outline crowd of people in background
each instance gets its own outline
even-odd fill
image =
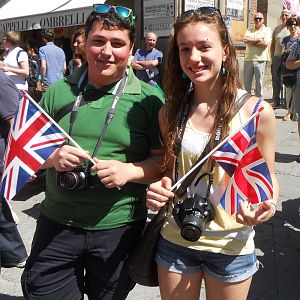
[[[134,284],[126,272],[126,258],[141,236],[146,220],[146,207],[156,211],[175,195],[169,191],[175,175],[182,176],[192,167],[194,161],[202,152],[220,126],[223,137],[239,127],[260,105],[264,107],[261,124],[257,130],[257,142],[271,174],[275,198],[252,210],[242,202],[236,219],[229,218],[215,200],[214,206],[219,218],[212,221],[203,239],[192,245],[180,236],[179,226],[170,218],[166,221],[158,246],[156,256],[162,299],[170,299],[175,291],[182,298],[198,299],[203,279],[210,299],[235,298],[246,299],[253,274],[259,269],[255,254],[253,226],[269,219],[274,215],[278,196],[278,185],[274,170],[275,150],[275,109],[286,107],[288,111],[283,121],[297,120],[300,139],[300,45],[299,16],[293,15],[291,1],[287,1],[280,15],[281,22],[273,31],[265,25],[264,14],[258,11],[253,15],[254,27],[246,30],[243,41],[246,45],[244,65],[244,83],[240,81],[235,49],[219,10],[214,8],[199,9],[186,12],[177,18],[171,38],[167,58],[156,48],[158,35],[150,31],[145,37],[145,48],[138,49],[132,54],[135,37],[133,11],[125,7],[102,4],[94,5],[85,27],[76,29],[71,39],[72,57],[68,62],[64,50],[54,43],[54,30],[46,29],[41,32],[43,46],[30,39],[21,44],[20,32],[8,32],[4,34],[0,51],[0,75],[7,88],[14,87],[12,106],[8,112],[0,113],[6,132],[0,134],[4,141],[1,153],[2,158],[12,116],[22,95],[21,90],[26,90],[51,116],[83,94],[94,99],[92,105],[84,105],[77,117],[78,126],[72,134],[89,152],[83,152],[67,144],[59,148],[44,165],[47,169],[47,189],[42,211],[39,217],[32,247],[22,278],[23,292],[26,298],[42,297],[54,299],[81,299],[86,292],[92,299],[125,299]],[[57,176],[82,165],[90,167],[92,188],[73,190],[58,185]],[[94,166],[88,164],[101,131],[98,117],[103,121],[107,117],[103,108],[120,96],[125,100],[119,103],[120,110],[114,120],[116,125],[110,127],[101,144],[101,160],[94,157]],[[229,180],[229,176],[216,167],[218,182],[211,180],[209,187],[206,179],[201,179],[199,186],[193,186],[194,191],[200,195],[203,187],[207,185],[207,197],[220,200],[221,190]],[[186,136],[182,143],[181,153],[176,157],[173,147],[181,114],[186,104],[187,110]],[[261,101],[264,95],[264,75],[268,60],[272,62],[272,105]],[[19,256],[7,262],[7,266],[24,266],[27,254],[14,224],[15,235],[20,252]],[[284,86],[281,72],[283,63],[288,69],[297,70],[295,84]],[[234,115],[237,100],[248,93],[252,94],[247,104]],[[68,122],[59,120],[59,124],[67,131],[70,127]],[[229,256],[237,261],[226,270]],[[189,290],[181,289],[177,282],[185,282]],[[223,247],[230,235],[232,247]],[[92,247],[85,245],[88,238],[94,239]],[[99,266],[109,272],[104,276],[99,271]],[[205,253],[204,263],[197,259]],[[110,101],[99,103],[103,96]],[[17,223],[11,215],[7,221]],[[105,259],[115,255],[117,257],[111,261]],[[206,165],[207,176],[211,165]],[[34,276],[41,272],[45,277]],[[300,164],[300,154],[297,159]]]

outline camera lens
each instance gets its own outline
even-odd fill
[[[196,241],[201,237],[203,230],[203,220],[201,217],[194,215],[189,215],[184,218],[181,229],[181,234],[183,238],[189,241],[195,242]]]
[[[61,174],[60,181],[60,186],[64,188],[70,189],[74,189],[78,184],[79,178],[77,173],[69,172],[62,175]]]

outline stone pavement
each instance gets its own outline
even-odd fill
[[[285,122],[281,120],[286,111],[282,109],[276,111],[277,132],[276,153],[276,172],[280,185],[280,195],[279,202],[276,214],[270,221],[256,226],[256,250],[258,258],[263,266],[258,273],[254,276],[249,295],[248,300],[300,300],[300,237],[299,233],[300,229],[300,165],[295,161],[300,151],[300,145],[297,130],[297,123],[290,121]],[[35,228],[35,222],[39,212],[39,204],[43,197],[43,193],[39,193],[33,189],[30,191],[38,194],[30,197],[24,193],[16,200],[12,204],[20,219],[19,229],[29,252],[33,233]],[[15,268],[9,269],[2,269],[0,276],[0,300],[12,300],[23,299],[20,284],[20,278],[22,270]],[[149,300],[160,299],[158,288],[152,288],[136,286],[126,299],[133,300]],[[200,299],[205,299],[205,293],[204,288]]]

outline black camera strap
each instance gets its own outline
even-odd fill
[[[106,116],[103,128],[102,127],[101,133],[99,137],[96,145],[92,155],[91,157],[95,157],[101,145],[107,129],[112,120],[116,110],[117,105],[124,90],[127,79],[127,73],[125,73],[125,74],[121,80],[118,87],[113,100],[110,108]]]
[[[123,77],[116,85],[116,92],[114,93],[114,97],[111,105],[108,111],[99,137],[96,145],[91,156],[91,157],[95,157],[99,149],[105,135],[107,129],[112,120],[116,110],[117,105],[124,90],[127,80],[128,75],[126,71]],[[78,113],[79,107],[81,107],[84,101],[83,92],[85,88],[88,81],[88,76],[86,71],[81,77],[78,84],[79,88],[77,97],[73,105],[70,116],[69,125],[69,134],[71,137],[72,130]]]
[[[179,121],[177,138],[175,140],[174,148],[174,152],[176,157],[175,162],[175,181],[178,181],[178,156],[181,150],[181,144],[184,133],[184,129],[185,129],[188,118],[189,108],[189,102],[187,102],[183,108],[181,116]],[[192,172],[185,178],[181,184],[174,193],[179,197],[181,197],[186,193],[187,189],[191,184],[194,179],[197,175],[205,163],[204,161]],[[211,163],[211,172],[203,174],[196,180],[195,186],[200,180],[204,176],[209,175],[208,187],[207,192],[207,198],[209,195],[210,189],[213,182],[213,170],[215,162],[213,160]],[[235,116],[237,112],[241,109],[246,102],[252,95],[245,93],[238,100],[234,108],[235,112],[233,116]],[[215,133],[214,142],[214,147],[216,147],[220,141],[222,134],[222,120],[220,120]],[[207,145],[193,166],[195,165],[200,161],[211,151],[210,146],[210,141],[208,141]]]

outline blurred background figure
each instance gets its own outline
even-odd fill
[[[280,16],[281,22],[274,30],[272,36],[272,40],[270,48],[270,52],[272,61],[271,69],[272,75],[272,81],[273,95],[272,100],[273,104],[273,108],[277,108],[281,107],[283,95],[283,88],[279,72],[281,61],[281,55],[283,51],[283,46],[282,42],[283,38],[289,35],[289,31],[286,27],[286,22],[288,18],[290,18],[291,14],[289,10],[283,9]]]
[[[299,39],[300,35],[297,20],[295,17],[291,17],[293,18],[289,18],[286,22],[287,28],[289,32],[289,35],[282,40],[283,50],[282,59],[285,60],[288,56],[291,49],[294,45]],[[293,96],[293,87],[286,87],[286,104],[288,112],[283,118],[284,121],[289,121],[287,120],[293,119],[293,115],[295,100]]]
[[[34,100],[38,102],[41,99],[42,93],[41,91],[37,89],[38,85],[39,85],[41,80],[40,65],[40,60],[38,54],[38,48],[37,41],[33,39],[30,39],[26,41],[24,48],[28,55],[29,69],[29,75],[27,78],[29,95],[30,94]]]
[[[162,62],[163,57],[163,53],[155,48],[158,38],[156,34],[152,32],[148,32],[145,38],[146,49],[138,49],[135,53],[134,57],[132,60],[131,65],[134,70],[137,77],[141,80],[151,85],[156,87],[161,85],[160,70],[160,66]]]
[[[272,38],[272,33],[270,28],[264,25],[264,15],[260,12],[256,12],[254,16],[254,27],[247,30],[244,37],[244,41],[246,44],[246,50],[244,62],[244,85],[247,92],[251,94],[252,85],[253,77],[255,78],[255,95],[260,98],[263,97],[263,82],[265,69],[267,61],[269,61],[269,48]]]
[[[6,201],[1,195],[0,197],[0,267],[17,267],[21,268],[25,266],[27,255],[25,247],[16,225],[18,222],[18,218]],[[0,80],[1,84],[0,93],[0,178],[2,177],[3,165],[3,158],[8,139],[8,135],[13,118],[18,108],[19,101],[18,94],[18,89],[9,76],[2,72],[0,72]]]
[[[73,57],[70,61],[68,65],[68,74],[71,74],[86,61],[85,48],[85,31],[84,27],[79,27],[74,33],[72,37],[72,41]]]
[[[57,80],[63,77],[66,71],[66,59],[64,51],[59,47],[54,44],[54,40],[55,34],[53,29],[45,29],[41,33],[45,46],[40,47],[39,52],[39,57],[41,61],[41,73],[42,89],[44,93],[50,85]]]
[[[10,31],[4,34],[2,42],[3,42],[3,48],[7,51],[4,57],[3,64],[1,64],[0,69],[5,72],[10,78],[16,86],[18,90],[28,90],[28,85],[25,77],[29,75],[29,70],[28,57],[27,53],[20,46],[21,40],[19,32]]]

